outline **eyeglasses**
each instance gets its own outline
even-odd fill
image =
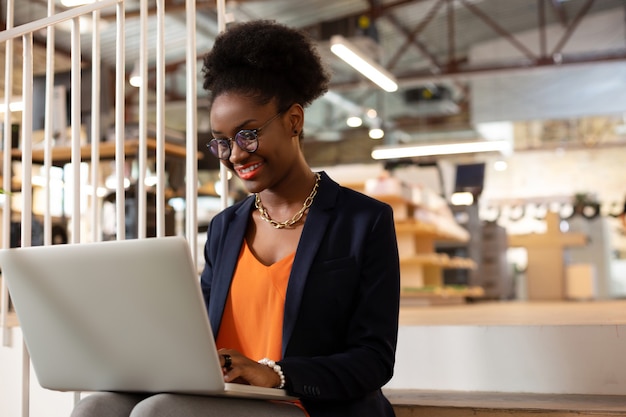
[[[285,112],[280,112],[267,121],[260,127],[256,129],[243,129],[236,133],[235,138],[214,138],[206,145],[214,155],[220,159],[227,160],[230,158],[233,145],[235,141],[240,148],[250,153],[254,153],[258,148],[258,136],[262,129],[263,129],[284,113]]]

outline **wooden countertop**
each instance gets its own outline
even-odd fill
[[[454,305],[442,305],[426,307],[422,306],[402,306],[400,312],[400,325],[404,326],[445,325],[626,325],[626,300],[618,300],[594,301],[556,301],[552,302],[534,301],[483,302]]]

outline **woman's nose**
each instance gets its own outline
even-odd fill
[[[246,159],[249,154],[248,152],[244,150],[234,141],[232,143],[231,153],[229,159],[230,162],[234,164]]]

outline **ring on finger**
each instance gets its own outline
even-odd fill
[[[223,367],[228,370],[230,370],[232,367],[232,359],[231,355],[225,354],[223,355],[222,355],[224,359],[224,365]]]

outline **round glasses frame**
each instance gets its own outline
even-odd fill
[[[230,158],[234,141],[243,150],[249,153],[254,153],[258,148],[258,137],[261,130],[270,125],[275,120],[285,112],[281,111],[265,122],[261,127],[254,129],[243,129],[237,132],[233,138],[212,138],[207,145],[212,154],[222,160],[227,160]]]

